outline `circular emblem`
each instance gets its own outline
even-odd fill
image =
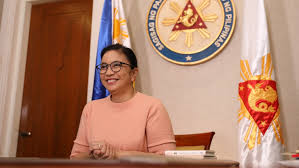
[[[165,59],[176,64],[187,65],[191,65],[201,63],[210,59],[213,57],[223,49],[230,39],[234,29],[236,17],[233,0],[154,0],[148,12],[147,19],[147,33],[151,43],[155,50]]]

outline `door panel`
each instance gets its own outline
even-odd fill
[[[67,0],[52,3],[33,5],[32,9],[29,38],[25,77],[20,126],[20,132],[23,136],[19,136],[17,152],[17,156],[26,157],[45,157],[49,158],[58,157],[69,157],[70,152],[75,138],[80,120],[81,113],[86,102],[87,92],[91,26],[92,0]],[[30,131],[30,135],[26,134]]]

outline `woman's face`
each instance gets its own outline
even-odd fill
[[[120,92],[125,91],[128,89],[132,88],[132,82],[135,81],[137,73],[137,68],[133,69],[128,65],[122,64],[119,72],[113,72],[111,69],[110,64],[113,62],[117,61],[122,62],[128,64],[130,64],[125,55],[118,51],[112,50],[105,53],[102,58],[102,65],[105,64],[109,64],[108,68],[106,72],[107,73],[101,73],[100,76],[102,84],[103,84],[108,91],[112,94],[116,92]]]

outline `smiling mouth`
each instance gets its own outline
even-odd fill
[[[109,84],[113,84],[119,79],[109,79],[105,81],[108,83]]]

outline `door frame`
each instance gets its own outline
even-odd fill
[[[27,51],[29,34],[31,10],[32,5],[56,1],[63,1],[61,0],[5,0],[4,5],[9,10],[13,10],[15,14],[11,15],[7,14],[8,18],[5,19],[7,27],[13,28],[7,38],[11,40],[8,48],[6,49],[8,54],[4,56],[10,57],[7,62],[13,63],[7,68],[7,73],[3,73],[8,80],[2,90],[6,90],[4,98],[0,99],[0,112],[3,108],[4,113],[0,115],[0,122],[4,123],[0,127],[1,136],[0,137],[1,144],[0,145],[0,157],[16,157],[21,111],[26,112],[26,108],[22,108],[22,99],[26,65]],[[94,67],[96,60],[97,45],[103,2],[100,0],[93,0],[91,35],[90,50],[89,71],[87,97],[87,101],[91,100],[93,84],[94,74],[95,70]]]

